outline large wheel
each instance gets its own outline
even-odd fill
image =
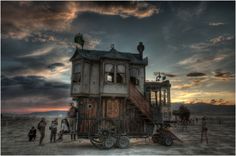
[[[102,149],[103,148],[108,149],[113,147],[116,141],[117,131],[117,127],[114,122],[110,119],[104,119],[96,121],[90,129],[89,135],[90,141],[94,146]]]
[[[171,146],[173,144],[173,140],[172,137],[168,136],[165,136],[164,139],[164,144],[167,146]]]
[[[113,147],[116,141],[116,138],[115,138],[111,136],[110,136],[106,138],[103,143],[103,148],[105,149],[109,149]]]
[[[124,148],[128,148],[129,146],[129,142],[130,142],[128,137],[126,136],[121,136],[117,139],[117,143],[116,144],[118,147],[123,149]]]

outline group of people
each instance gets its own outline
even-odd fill
[[[57,134],[58,123],[58,119],[56,118],[52,121],[49,127],[50,133],[50,143],[63,140],[63,135],[66,134],[70,134],[71,136],[71,140],[76,140],[76,134],[77,126],[79,122],[79,112],[78,107],[76,107],[72,102],[70,105],[70,108],[68,112],[68,118],[65,118],[61,120],[61,125],[59,133],[58,132]],[[42,145],[44,137],[45,137],[45,132],[47,123],[45,119],[46,118],[41,118],[40,122],[38,123],[37,128],[40,134],[39,145]],[[37,131],[35,127],[32,127],[28,133],[29,141],[33,141],[36,139],[36,135]],[[56,139],[57,135],[58,134],[58,139]]]

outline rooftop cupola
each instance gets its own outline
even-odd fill
[[[142,61],[143,57],[143,52],[145,47],[144,46],[142,42],[139,42],[139,46],[138,44],[137,49],[139,52],[140,58]]]

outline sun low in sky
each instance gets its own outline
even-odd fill
[[[86,49],[111,50],[109,45],[114,44],[116,49],[123,52],[127,52],[138,53],[136,47],[141,40],[145,46],[144,57],[149,57],[149,64],[146,69],[146,79],[150,81],[155,80],[153,72],[163,72],[172,83],[171,96],[172,103],[184,103],[188,104],[199,103],[205,103],[227,105],[231,105],[235,103],[234,95],[235,77],[235,2],[113,2],[41,2],[19,1],[17,2],[2,2],[1,9],[1,82],[2,104],[2,112],[8,112],[25,113],[36,111],[59,110],[67,110],[67,103],[71,101],[70,92],[71,63],[69,61],[75,50],[75,46],[73,42],[74,36],[79,32],[83,34],[86,41],[84,47]]]

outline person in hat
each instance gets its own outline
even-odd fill
[[[206,117],[202,117],[202,123],[201,136],[201,144],[203,141],[203,137],[205,137],[206,142],[208,145],[208,133],[207,135],[208,130],[207,126]]]

